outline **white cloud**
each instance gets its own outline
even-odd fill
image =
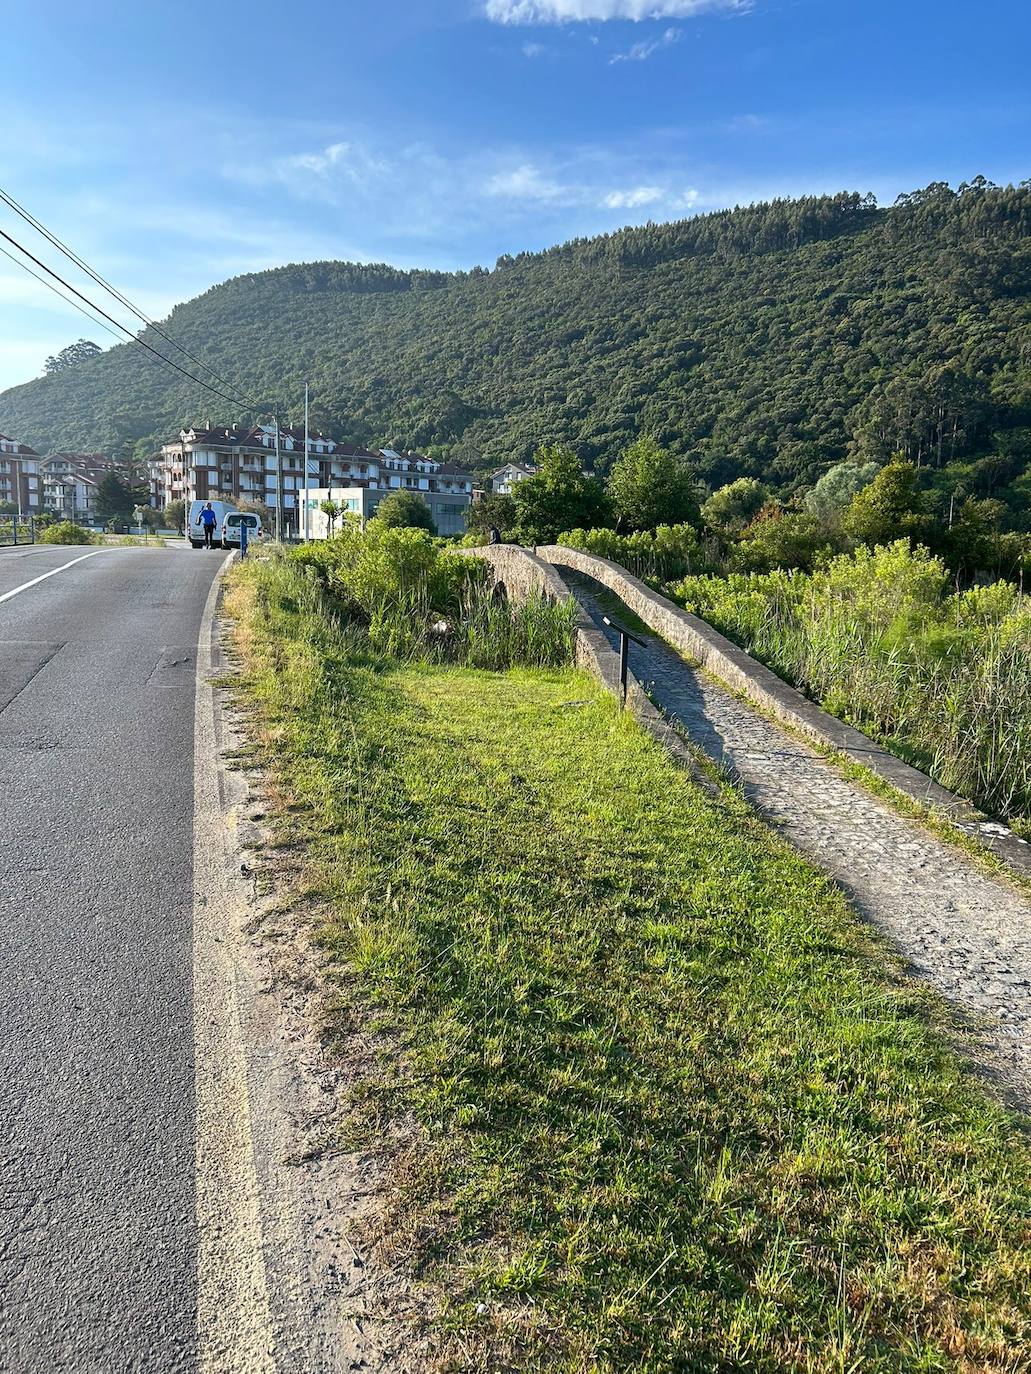
[[[627,190],[613,191],[603,197],[603,204],[607,207],[613,209],[632,209],[655,203],[663,199],[665,194],[660,187],[650,186],[640,186]]]
[[[616,54],[609,59],[610,65],[628,61],[645,61],[661,48],[668,47],[679,41],[682,31],[675,27],[669,27],[656,39],[649,41],[641,41],[632,45],[629,50]]]
[[[763,130],[769,127],[770,122],[766,117],[748,113],[735,116],[729,120],[724,127],[728,132],[746,132]]]
[[[529,59],[535,59],[543,56],[548,52],[548,48],[543,44],[535,42],[527,42],[522,45],[522,52],[525,57]]]
[[[707,12],[720,11],[744,11],[751,8],[752,0],[485,0],[484,11],[486,17],[494,22],[505,24],[557,24],[592,21],[688,18]]]
[[[367,149],[350,141],[340,141],[328,145],[321,151],[296,155],[282,160],[279,166],[283,169],[311,173],[319,177],[342,176],[354,182],[364,182],[373,177],[378,178],[389,172],[389,164],[384,160],[369,153]]]
[[[509,171],[495,173],[488,178],[484,186],[487,195],[511,199],[550,202],[571,199],[572,189],[544,175],[531,163],[525,163]]]

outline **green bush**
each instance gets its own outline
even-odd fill
[[[1007,582],[953,594],[947,567],[924,548],[902,541],[833,558],[824,570],[810,575],[797,571],[715,577],[690,576],[671,589],[676,599],[818,699],[825,708],[872,734],[948,786],[993,813],[1019,820],[1031,814],[1031,602]]]
[[[516,666],[559,666],[572,662],[574,643],[574,609],[572,603],[556,603],[544,598],[531,598],[522,606],[494,596],[484,563],[430,537],[425,531],[409,527],[389,527],[373,519],[364,531],[351,524],[331,539],[303,546],[284,557],[291,569],[305,569],[305,577],[291,581],[286,595],[309,612],[317,611],[336,628],[343,624],[371,652],[395,659],[447,661],[494,669]]]
[[[94,534],[71,521],[67,520],[51,525],[42,531],[39,537],[39,542],[48,544],[71,545],[88,545],[100,542]]]
[[[714,567],[714,551],[703,543],[698,530],[690,524],[660,525],[653,533],[644,532],[622,535],[611,529],[574,529],[559,535],[557,543],[617,562],[635,576],[650,582],[663,582],[710,570]]]

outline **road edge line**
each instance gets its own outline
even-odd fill
[[[197,1316],[198,1368],[202,1374],[275,1374],[273,1327],[264,1254],[260,1196],[251,1123],[248,1066],[237,988],[234,934],[236,901],[227,850],[224,799],[222,795],[213,648],[216,615],[223,577],[236,554],[228,555],[212,582],[202,616],[197,648],[194,726],[193,922],[193,1006],[196,1125]]]

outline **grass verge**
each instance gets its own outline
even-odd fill
[[[393,1240],[438,1293],[443,1364],[479,1370],[1024,1370],[1031,1345],[1031,1167],[1019,1126],[988,1098],[947,1049],[936,1002],[897,976],[835,889],[732,799],[711,801],[587,678],[560,670],[488,672],[364,658],[349,640],[256,562],[233,569],[228,599],[268,769],[284,798],[283,834],[308,846],[307,896],[323,910],[322,938],[338,972],[334,1015],[343,1051],[352,1027],[376,1027],[382,1051],[351,1103],[354,1133],[372,1143],[391,1120],[412,1125],[391,1163]]]

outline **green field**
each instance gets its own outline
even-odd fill
[[[427,1284],[444,1367],[491,1370],[1013,1371],[1028,1368],[1031,1334],[1031,1168],[1021,1128],[987,1097],[950,1051],[942,1009],[900,974],[829,883],[760,824],[731,792],[709,799],[588,678],[566,669],[491,671],[393,661],[368,651],[306,595],[302,570],[285,562],[238,565],[227,597],[241,653],[241,688],[256,707],[256,741],[280,805],[279,839],[306,846],[302,901],[315,903],[336,977],[332,1017],[343,1056],[356,1030],[380,1047],[350,1103],[349,1143],[372,1149],[388,1123],[391,1251]]]

